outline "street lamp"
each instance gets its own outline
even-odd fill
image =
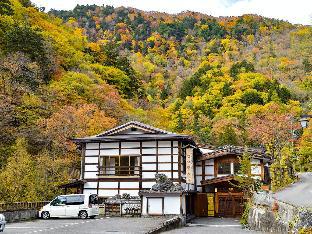
[[[302,128],[306,128],[308,126],[310,118],[312,117],[311,115],[302,115],[299,121],[300,121],[301,126]]]

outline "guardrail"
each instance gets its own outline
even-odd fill
[[[23,202],[5,203],[0,203],[0,212],[3,211],[9,211],[26,210],[38,210],[44,206],[45,205],[49,203],[51,201],[40,201],[38,202]]]

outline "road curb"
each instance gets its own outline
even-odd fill
[[[179,217],[180,216],[176,216],[172,218],[165,221],[155,228],[145,233],[146,234],[155,234],[174,229],[184,226],[183,218]]]

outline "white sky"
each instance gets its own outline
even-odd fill
[[[205,13],[209,15],[218,16],[237,16],[250,13],[264,16],[272,18],[283,19],[295,24],[307,24],[312,25],[312,0],[30,0],[39,7],[44,6],[48,10],[52,8],[57,9],[64,9],[69,10],[74,8],[77,4],[84,5],[88,4],[105,5],[111,5],[116,7],[121,6],[128,6],[147,11],[158,11],[172,13],[178,13],[187,10]]]

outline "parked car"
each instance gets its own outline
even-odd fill
[[[43,207],[39,212],[39,217],[44,219],[48,219],[51,217],[78,217],[82,219],[91,218],[95,218],[99,213],[98,199],[96,194],[72,194],[70,195],[61,195],[55,198],[48,204]]]
[[[0,232],[3,232],[6,224],[5,216],[2,214],[0,214]]]

